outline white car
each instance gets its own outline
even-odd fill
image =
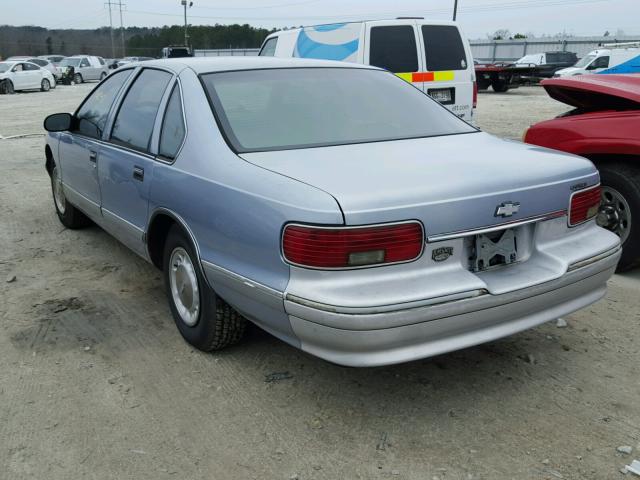
[[[15,61],[5,61],[0,63],[0,93],[6,93],[11,94],[15,91],[40,89],[42,91],[48,91],[51,87],[55,85],[55,80],[53,75],[50,71],[46,70],[31,62]]]
[[[35,64],[42,68],[51,72],[57,82],[60,78],[61,74],[60,70],[49,60],[46,58],[35,57],[21,56],[15,56],[7,59],[7,61],[15,61],[30,62]],[[55,89],[55,82],[50,86]]]

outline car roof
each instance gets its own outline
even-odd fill
[[[459,27],[459,22],[448,20],[437,20],[424,17],[416,17],[406,16],[408,17],[384,18],[355,20],[344,22],[334,22],[330,23],[306,25],[298,27],[286,28],[281,29],[269,34],[266,38],[270,38],[284,34],[295,32],[296,33],[303,29],[342,25],[369,23],[380,22],[384,22],[390,26],[395,24],[404,25],[411,21],[429,25],[446,26],[455,26]]]
[[[147,67],[157,67],[169,69],[178,72],[186,68],[190,68],[198,74],[224,71],[268,69],[305,68],[318,68],[322,67],[331,68],[378,69],[371,66],[345,62],[323,60],[291,58],[261,57],[257,56],[235,57],[191,57],[153,60],[130,64],[126,66],[139,65]]]

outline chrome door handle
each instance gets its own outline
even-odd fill
[[[89,160],[94,163],[96,162],[97,158],[97,152],[95,151],[90,151],[89,154]]]
[[[143,181],[144,179],[144,172],[143,168],[135,166],[133,170],[133,178],[139,181]]]

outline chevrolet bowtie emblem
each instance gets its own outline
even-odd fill
[[[520,206],[520,202],[506,202],[497,206],[494,216],[497,217],[503,217],[503,218],[512,216],[519,212]]]

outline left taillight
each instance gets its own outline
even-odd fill
[[[473,108],[477,108],[478,92],[478,88],[477,81],[474,81],[473,84],[473,102],[472,104]]]
[[[423,228],[420,223],[414,221],[399,224],[359,227],[321,227],[292,224],[286,226],[283,232],[282,251],[284,259],[289,263],[305,267],[333,269],[362,267],[411,261],[419,257],[422,252],[424,240]]]
[[[585,222],[597,215],[601,202],[601,189],[599,185],[594,187],[576,192],[571,196],[569,216],[569,226],[575,226]]]

